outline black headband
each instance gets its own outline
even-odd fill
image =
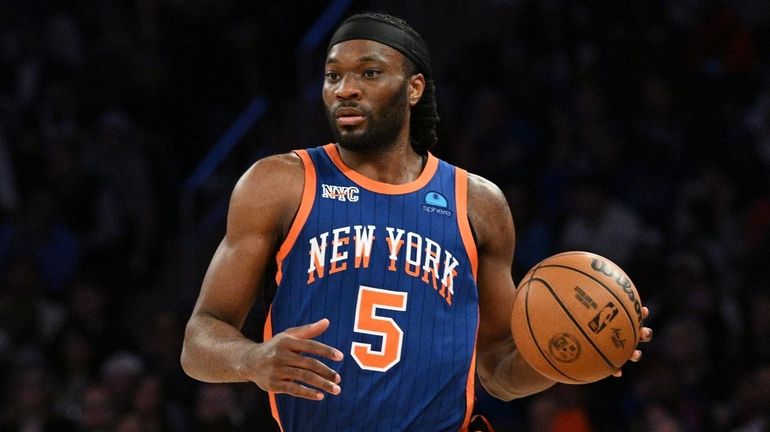
[[[426,79],[430,79],[432,75],[430,64],[430,57],[426,47],[421,40],[398,26],[385,21],[367,17],[357,17],[348,20],[339,27],[333,35],[327,49],[327,53],[334,45],[348,40],[359,39],[372,40],[387,45],[401,53],[416,65],[418,71],[424,75]]]

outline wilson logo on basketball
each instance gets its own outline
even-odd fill
[[[341,186],[322,184],[322,198],[335,199],[344,202],[357,202],[359,199],[358,195],[359,189],[354,186]]]
[[[641,304],[635,292],[635,289],[632,282],[621,272],[616,272],[612,266],[607,264],[605,261],[593,258],[591,264],[591,268],[596,271],[600,272],[608,277],[613,278],[616,283],[628,297],[634,307],[634,311],[637,317],[637,321],[639,325],[640,330],[643,325]]]

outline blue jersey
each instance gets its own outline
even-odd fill
[[[342,393],[336,396],[328,394],[321,402],[270,393],[271,408],[283,431],[457,431],[466,429],[473,403],[475,348],[478,327],[477,254],[467,215],[467,173],[429,154],[424,170],[414,182],[395,186],[368,179],[345,165],[333,144],[297,152],[305,166],[304,192],[297,215],[277,255],[277,287],[265,328],[265,340],[284,330],[328,317],[331,327],[316,339],[345,353],[343,362],[322,361],[340,374]]]

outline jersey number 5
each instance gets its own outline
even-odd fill
[[[351,355],[362,369],[383,372],[388,370],[400,361],[403,341],[403,331],[391,317],[377,316],[377,309],[387,309],[401,311],[406,311],[407,293],[384,290],[360,285],[357,302],[354,327],[355,332],[374,335],[382,337],[381,350],[374,350],[371,344],[356,342],[352,342]]]

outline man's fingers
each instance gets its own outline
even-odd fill
[[[286,341],[286,348],[295,353],[310,354],[336,361],[341,361],[344,357],[342,352],[334,348],[317,341],[310,339],[291,339]]]
[[[272,392],[287,394],[296,397],[312,400],[322,400],[324,397],[324,393],[319,391],[291,381],[282,381],[273,386]]]
[[[322,334],[329,326],[329,319],[324,318],[320,320],[313,323],[307,324],[302,326],[290,328],[284,332],[298,338],[307,339],[313,338]]]
[[[294,396],[312,400],[320,400],[325,397],[324,392],[336,395],[340,394],[341,390],[340,386],[335,383],[324,378],[313,371],[299,367],[289,366],[285,366],[276,371],[273,382],[270,385],[269,391],[288,394]],[[333,374],[339,379],[338,375],[332,371]]]
[[[329,320],[325,318],[313,323],[302,326],[286,329],[285,333],[296,338],[296,343],[292,344],[291,349],[296,352],[300,352],[317,355],[337,361],[341,361],[344,357],[341,351],[311,339],[322,334],[329,327]]]
[[[291,367],[299,369],[307,370],[319,376],[320,377],[333,383],[339,383],[341,379],[338,373],[319,360],[301,355],[297,355],[288,362],[288,367]]]
[[[306,369],[294,368],[286,368],[285,374],[290,381],[303,383],[335,395],[339,394],[341,390],[340,386],[324,378],[313,372]]]
[[[324,358],[340,362],[344,358],[341,351],[313,339],[326,331],[329,326],[329,319],[323,319],[313,323],[285,330],[264,344],[265,350],[259,352],[260,356],[256,357],[253,363],[256,376],[253,380],[265,390],[313,400],[320,400],[324,398],[324,393],[339,394],[341,378],[337,372],[323,362]]]
[[[652,338],[652,329],[648,327],[643,327],[641,331],[640,342],[649,342]],[[642,351],[637,349],[632,352],[632,353],[629,359],[632,362],[637,362],[641,360],[642,356]],[[645,319],[649,316],[649,310],[645,305],[642,309],[642,318]],[[619,369],[613,373],[612,376],[617,377],[621,377],[623,373],[621,369]]]

